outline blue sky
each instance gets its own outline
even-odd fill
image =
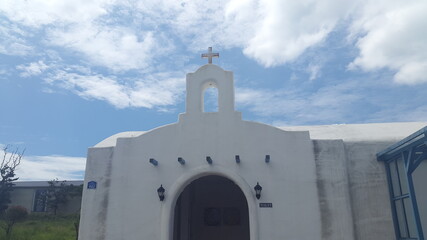
[[[171,0],[155,1],[95,1],[1,0],[0,5],[0,100],[3,104],[0,113],[0,146],[9,144],[26,150],[25,157],[17,173],[23,180],[82,179],[87,148],[109,136],[122,131],[142,131],[177,121],[177,115],[185,110],[185,75],[207,62],[199,57],[210,46],[221,55],[213,63],[235,73],[236,108],[243,113],[244,119],[280,126],[416,121],[427,121],[427,1],[361,0],[354,1],[324,0],[283,1],[278,0],[182,1]]]

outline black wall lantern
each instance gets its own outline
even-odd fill
[[[254,188],[256,194],[256,198],[259,199],[260,199],[261,195],[262,188],[257,181],[257,184]]]
[[[162,186],[162,184],[157,190],[158,196],[161,202],[162,201],[163,201],[165,197],[164,192],[165,194],[165,190]]]

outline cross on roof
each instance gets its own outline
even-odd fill
[[[208,63],[211,64],[212,64],[212,58],[215,57],[219,57],[219,53],[212,53],[212,47],[209,47],[208,49],[208,53],[204,53],[200,56],[203,58],[208,58]]]

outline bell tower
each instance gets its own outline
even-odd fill
[[[180,119],[184,118],[199,117],[208,114],[217,115],[221,118],[236,116],[236,114],[240,116],[240,113],[235,111],[234,100],[234,86],[233,73],[230,71],[226,71],[216,65],[212,64],[212,57],[219,56],[217,53],[212,53],[212,49],[209,47],[209,52],[201,56],[209,59],[209,63],[199,68],[196,72],[187,74],[186,79],[186,112],[181,115]],[[218,112],[210,113],[204,112],[204,94],[206,89],[211,87],[217,88],[218,92]]]

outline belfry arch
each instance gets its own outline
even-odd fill
[[[249,213],[248,203],[246,197],[240,187],[228,178],[216,175],[208,175],[196,179],[190,182],[180,194],[174,206],[173,231],[173,240],[194,240],[198,239],[211,240],[217,239],[228,240],[250,240]]]
[[[200,67],[195,73],[191,73],[187,74],[187,86],[186,113],[191,114],[197,114],[203,112],[203,95],[207,87],[216,87],[218,90],[218,113],[227,113],[234,112],[234,89],[233,76],[232,72],[226,71],[217,66],[210,64]]]
[[[203,108],[202,111],[205,112],[218,112],[218,98],[219,92],[218,94],[218,89],[215,83],[211,82],[207,82],[204,87],[202,91],[202,104]]]

